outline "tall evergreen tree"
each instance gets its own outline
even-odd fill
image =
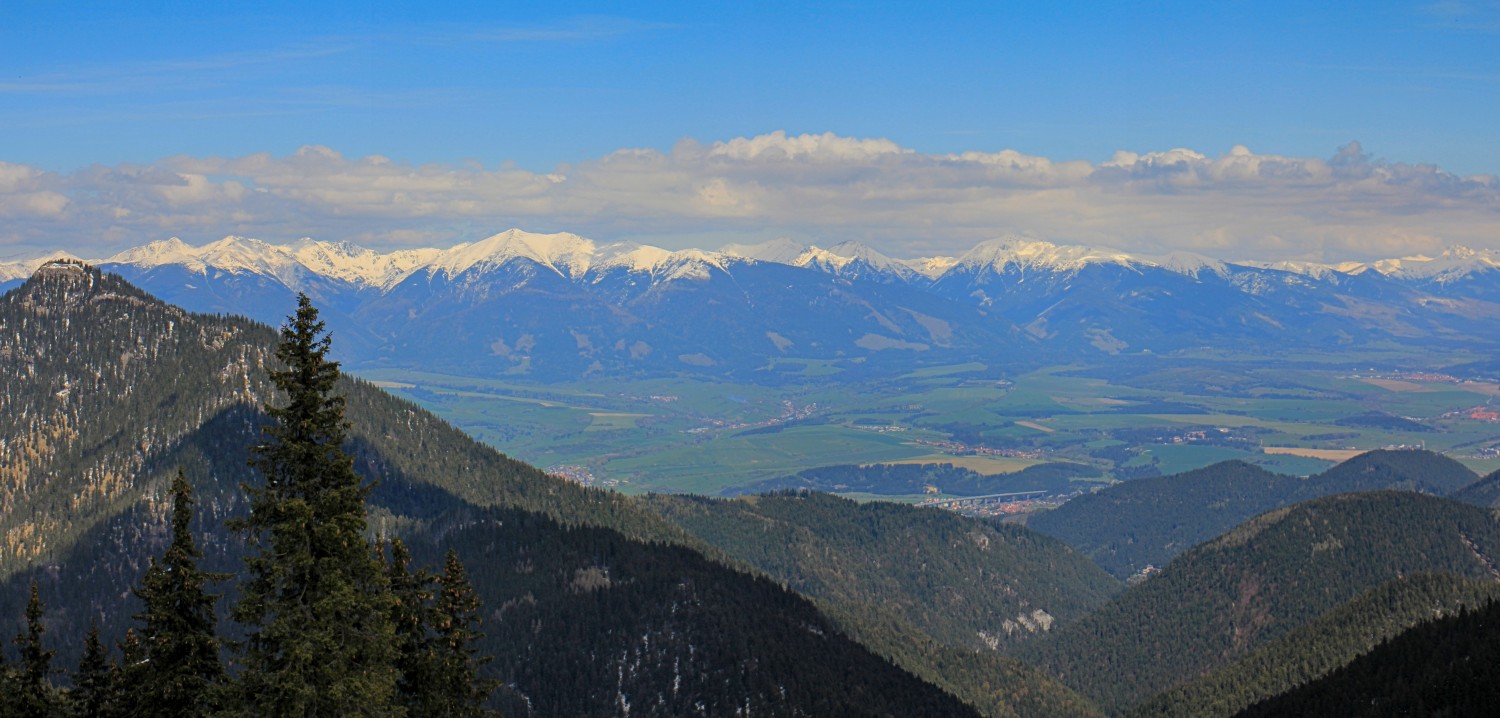
[[[13,698],[18,693],[19,675],[7,661],[3,645],[0,645],[0,715],[10,715],[15,712],[12,707]]]
[[[145,656],[138,688],[131,697],[134,710],[140,714],[189,717],[207,715],[212,711],[217,688],[225,676],[220,660],[214,607],[218,596],[206,592],[207,585],[220,577],[198,568],[201,555],[191,532],[193,493],[180,468],[172,484],[173,502],[170,543],[160,562],[153,560],[136,594],[146,606],[136,617],[142,627],[140,634]]]
[[[106,648],[100,637],[99,627],[96,621],[91,627],[84,644],[84,651],[73,677],[73,688],[69,695],[73,715],[79,718],[106,718],[116,714],[111,712],[116,704],[111,669]]]
[[[296,312],[282,329],[276,355],[283,366],[269,374],[287,402],[265,406],[271,420],[251,462],[265,476],[262,487],[247,487],[252,514],[239,524],[260,549],[246,559],[248,576],[233,615],[247,627],[234,710],[246,714],[286,716],[390,716],[403,714],[396,700],[395,638],[391,620],[392,600],[386,576],[366,535],[367,522],[365,501],[369,492],[343,448],[346,436],[343,398],[333,393],[339,377],[339,365],[328,358],[330,341],[312,303],[302,294]]]
[[[386,566],[394,601],[392,615],[398,648],[398,690],[401,704],[406,708],[408,718],[417,718],[431,714],[430,707],[438,701],[438,687],[433,679],[437,670],[437,656],[433,639],[432,620],[435,579],[426,569],[411,571],[411,555],[403,541],[396,539],[388,542],[389,555]]]
[[[46,629],[42,621],[43,609],[37,584],[33,581],[30,588],[30,595],[25,613],[26,629],[15,637],[14,642],[19,648],[21,662],[8,709],[19,715],[41,717],[61,715],[61,704],[56,690],[51,683],[51,661],[55,652],[44,647],[42,637]]]
[[[438,580],[439,591],[434,609],[437,638],[437,656],[436,673],[432,679],[438,698],[427,715],[437,718],[476,718],[495,715],[483,707],[494,689],[497,682],[479,676],[478,669],[492,658],[480,654],[476,644],[484,636],[479,630],[481,619],[479,614],[480,602],[468,580],[463,566],[454,550],[450,548],[446,555],[443,572]]]

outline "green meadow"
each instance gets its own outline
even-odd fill
[[[1123,477],[1179,472],[1230,459],[1244,460],[1281,473],[1308,475],[1333,465],[1326,455],[1408,444],[1446,453],[1484,474],[1500,467],[1484,450],[1500,445],[1500,424],[1473,419],[1465,413],[1500,400],[1500,386],[1426,379],[1354,366],[1285,368],[1228,361],[1113,375],[1085,366],[1062,366],[1015,374],[977,363],[929,367],[897,377],[863,382],[843,381],[833,363],[788,359],[776,363],[774,381],[730,383],[683,377],[538,385],[503,377],[471,377],[386,369],[360,375],[437,413],[480,440],[537,466],[586,466],[600,482],[627,492],[691,492],[708,494],[831,464],[949,462],[985,473],[1003,473],[1046,461],[1080,462]],[[1266,453],[1266,448],[1310,454]]]

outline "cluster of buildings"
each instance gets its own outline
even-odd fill
[[[1000,456],[1005,457],[1034,459],[1040,457],[1042,452],[1036,449],[1027,450],[1017,449],[1004,449],[979,446],[971,446],[954,440],[937,440],[915,439],[914,443],[935,448],[945,453],[956,455]]]
[[[613,488],[618,486],[620,482],[615,479],[599,480],[588,466],[567,464],[555,465],[544,470],[547,474],[586,486],[597,486]]]

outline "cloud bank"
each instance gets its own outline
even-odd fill
[[[1460,177],[1433,166],[1381,162],[1352,142],[1323,159],[1258,154],[1240,145],[1217,157],[1186,149],[1148,152],[1119,151],[1107,162],[1059,161],[1014,151],[925,154],[883,139],[773,133],[706,144],[684,139],[669,151],[628,149],[545,173],[506,166],[407,164],[376,156],[349,158],[327,147],[305,147],[289,156],[169,157],[148,165],[95,166],[64,174],[0,161],[0,256],[59,249],[94,257],[172,235],[197,243],[236,233],[275,241],[307,236],[389,249],[405,246],[443,246],[514,226],[540,231],[567,230],[606,240],[629,238],[667,247],[710,246],[726,240],[790,235],[828,245],[852,238],[895,256],[953,254],[1006,232],[1022,232],[1062,243],[1101,245],[1142,252],[1195,251],[1225,259],[1363,260],[1437,251],[1454,243],[1500,250],[1500,182],[1494,175]]]

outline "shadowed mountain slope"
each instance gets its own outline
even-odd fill
[[[1432,452],[1376,450],[1362,454],[1309,478],[1279,475],[1240,461],[1225,462],[1172,476],[1137,479],[1119,483],[1075,499],[1054,510],[1037,514],[1028,520],[1027,526],[1060,538],[1120,578],[1128,576],[1150,565],[1163,566],[1173,557],[1228,530],[1261,512],[1313,498],[1345,492],[1398,489],[1445,495],[1474,481],[1474,473],[1454,460]]]
[[[1500,578],[1494,558],[1500,555],[1500,519],[1488,511],[1445,499],[1409,492],[1381,491],[1330,496],[1270,511],[1176,558],[1160,574],[1124,592],[1106,606],[1042,639],[1021,644],[1017,652],[1115,712],[1126,710],[1154,694],[1177,686],[1237,659],[1376,586],[1404,575],[1433,572],[1484,580]]]
[[[876,651],[984,709],[999,711],[1009,701],[993,694],[1018,685],[1029,685],[1022,715],[1087,715],[1087,702],[1039,673],[995,651],[1075,620],[1106,601],[1121,586],[1104,572],[1057,540],[1020,527],[991,523],[937,510],[883,502],[861,503],[805,490],[724,500],[672,495],[646,496],[647,506],[725,553],[818,602],[847,630]],[[961,662],[974,665],[955,674],[952,667]]]
[[[1231,664],[1176,689],[1158,695],[1129,714],[1134,717],[1228,718],[1249,705],[1321,678],[1413,626],[1479,606],[1500,597],[1500,582],[1462,578],[1444,574],[1417,574],[1385,583],[1322,615],[1309,624],[1272,641]]]
[[[1276,697],[1257,704],[1237,715],[1247,718],[1264,718],[1293,715],[1334,715],[1356,717],[1397,716],[1492,716],[1500,699],[1500,601],[1491,601],[1486,605],[1411,628],[1327,676]]]

